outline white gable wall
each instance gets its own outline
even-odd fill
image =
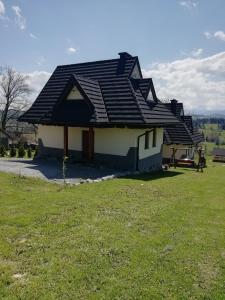
[[[69,100],[79,100],[83,99],[83,97],[80,92],[76,86],[74,86],[70,92],[66,99]]]
[[[140,79],[141,77],[141,75],[137,64],[136,64],[132,72],[131,77],[136,79]]]

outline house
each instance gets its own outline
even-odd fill
[[[152,79],[148,78],[143,79],[138,57],[122,51],[117,59],[106,60],[58,66],[29,110],[19,118],[20,121],[38,124],[39,155],[55,157],[72,156],[78,161],[92,161],[96,163],[127,170],[145,170],[161,168],[162,160],[163,128],[179,123],[177,119],[157,98]]]
[[[212,152],[213,156],[213,161],[218,162],[225,162],[225,149],[223,148],[214,148]]]
[[[2,146],[2,145],[6,147],[8,147],[9,143],[12,139],[10,135],[4,130],[1,128],[0,129],[0,146]]]
[[[183,103],[176,101],[178,100],[173,99],[169,103],[165,103],[166,107],[172,112],[174,116],[176,116],[179,122],[175,127],[167,126],[164,131],[163,157],[165,162],[169,162],[174,155],[175,159],[179,160],[184,158],[192,160],[194,159],[194,153],[197,148],[204,142],[204,136],[196,129],[193,126],[192,116],[186,116],[184,113]]]

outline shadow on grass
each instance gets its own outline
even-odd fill
[[[121,179],[126,178],[140,180],[145,181],[156,180],[158,179],[172,177],[184,174],[182,171],[173,171],[167,170],[169,171],[158,171],[149,173],[145,173],[138,175],[132,175],[124,177],[121,177]]]

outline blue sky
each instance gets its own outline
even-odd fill
[[[225,84],[223,80],[225,57],[225,4],[224,0],[142,0],[53,0],[0,0],[0,36],[1,40],[0,55],[0,65],[11,65],[18,71],[31,74],[38,90],[42,84],[41,74],[43,74],[43,82],[58,64],[64,64],[111,58],[116,58],[119,51],[126,51],[134,55],[138,55],[145,75],[153,77],[161,98],[182,96],[182,87],[186,90],[183,101],[187,103],[188,109],[194,110],[199,106],[194,103],[201,95],[201,91],[194,90],[187,93],[191,86],[174,86],[174,82],[179,74],[179,69],[183,69],[182,77],[185,72],[185,63],[190,71],[193,67],[196,72],[205,74],[204,82],[206,86],[209,80],[212,85],[211,93],[215,92],[215,83],[220,82],[218,100],[214,106],[207,98],[207,105],[204,106],[204,99],[200,99],[202,110],[215,110],[217,105],[222,101],[223,91],[225,103]],[[203,73],[204,59],[208,68]],[[213,64],[219,64],[217,70],[213,70]],[[172,80],[168,77],[173,72]],[[39,81],[35,83],[36,74]],[[164,73],[159,72],[163,69]]]

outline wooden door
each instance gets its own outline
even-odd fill
[[[89,161],[93,160],[94,154],[94,132],[92,128],[88,129],[90,130],[83,130],[82,133],[82,155],[85,160],[89,160]]]

